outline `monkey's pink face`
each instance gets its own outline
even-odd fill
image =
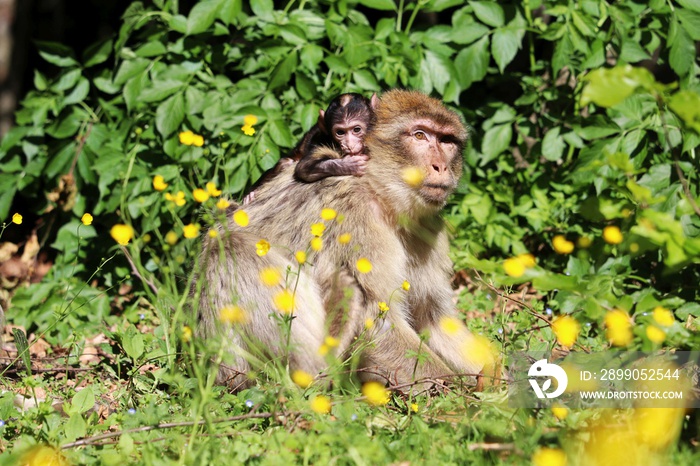
[[[413,164],[424,171],[425,177],[419,190],[420,195],[427,203],[442,206],[456,186],[461,173],[460,149],[462,145],[460,139],[451,127],[443,127],[432,120],[424,119],[413,121],[408,131],[403,137]]]
[[[332,136],[340,146],[343,154],[343,156],[354,155],[358,155],[364,152],[364,139],[366,135],[366,122],[359,120],[350,120],[346,122],[344,121],[333,125],[332,130]]]

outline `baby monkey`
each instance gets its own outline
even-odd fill
[[[364,143],[364,139],[369,129],[373,126],[375,117],[374,112],[379,98],[374,93],[370,99],[356,93],[346,93],[334,98],[326,110],[320,110],[317,124],[310,129],[289,155],[283,158],[257,181],[251,191],[244,199],[244,205],[254,200],[255,189],[273,178],[285,167],[297,162],[295,176],[299,181],[312,182],[328,177],[350,175],[360,176],[364,174],[369,156]]]

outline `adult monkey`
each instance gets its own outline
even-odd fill
[[[314,183],[295,182],[290,167],[258,190],[255,200],[245,208],[251,223],[243,228],[231,220],[218,227],[218,237],[206,236],[200,260],[201,274],[192,291],[199,315],[198,335],[205,337],[220,336],[231,359],[220,366],[219,379],[237,387],[248,384],[245,373],[270,359],[284,355],[285,340],[276,315],[281,303],[273,298],[285,290],[285,283],[265,286],[260,279],[260,272],[272,268],[282,272],[299,268],[292,252],[308,249],[311,225],[320,221],[319,214],[323,208],[331,208],[344,216],[343,222],[330,221],[322,237],[323,247],[299,269],[299,275],[286,280],[294,286],[294,316],[290,331],[289,367],[317,374],[325,368],[325,361],[318,351],[327,335],[339,338],[338,355],[347,356],[358,342],[369,343],[361,348],[360,375],[363,379],[374,377],[399,384],[411,382],[413,378],[438,378],[454,373],[477,373],[483,365],[473,353],[474,338],[456,318],[447,332],[440,326],[441,319],[455,317],[450,284],[452,265],[448,257],[448,239],[439,212],[456,186],[462,171],[461,156],[467,133],[458,116],[436,100],[414,91],[392,90],[382,96],[376,109],[376,125],[364,141],[372,154],[363,177],[346,176],[326,178]],[[411,285],[410,293],[395,293],[388,312],[370,331],[363,331],[366,319],[378,317],[378,302],[387,301],[406,279]],[[230,326],[219,321],[220,309],[237,305],[248,315],[246,323]],[[261,238],[281,247],[273,247],[268,254],[258,257],[255,245]],[[370,273],[360,273],[355,266],[361,257],[374,265]],[[422,180],[407,181],[406,173],[416,169],[425,176]],[[418,364],[410,353],[427,352],[428,359]],[[337,238],[349,232],[351,243],[342,245]],[[424,331],[429,335],[424,345],[418,335]],[[348,288],[352,293],[350,299],[340,299]]]

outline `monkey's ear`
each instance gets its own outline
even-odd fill
[[[318,119],[317,124],[322,131],[327,134],[328,134],[325,123],[325,111],[322,109],[319,110],[319,115]]]
[[[374,110],[376,110],[379,100],[379,99],[376,93],[373,93],[370,99],[371,108]]]

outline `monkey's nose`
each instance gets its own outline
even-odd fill
[[[432,167],[434,171],[438,173],[445,172],[447,169],[446,165],[439,164],[441,165],[436,164],[432,164]]]

